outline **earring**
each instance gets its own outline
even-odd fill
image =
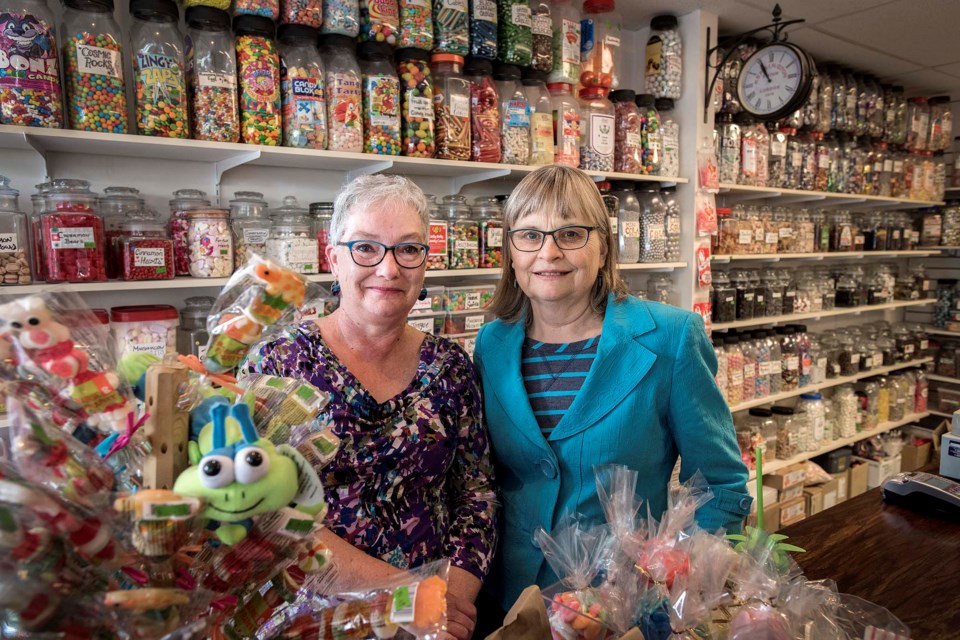
[[[341,296],[341,287],[339,282],[336,280],[331,284],[330,291],[333,296]]]
[[[513,284],[513,288],[518,288],[518,281],[515,279],[514,278]]]
[[[420,291],[418,296],[418,300],[422,301],[426,299],[428,296],[428,291],[426,287],[422,287]]]

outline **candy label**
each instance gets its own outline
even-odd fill
[[[668,234],[672,235],[676,235],[681,232],[681,228],[680,217],[671,215],[667,219],[667,230]]]
[[[137,64],[138,82],[143,84],[149,93],[144,99],[155,104],[160,100],[178,102],[182,99],[182,72],[176,59],[170,56],[154,54],[137,53],[136,58]]]
[[[466,295],[464,308],[468,310],[477,310],[481,308],[481,294],[478,292],[471,292]]]
[[[372,23],[379,22],[384,22],[392,24],[396,24],[399,18],[398,13],[398,3],[394,0],[368,0],[369,14]]]
[[[200,87],[209,87],[227,89],[236,89],[236,77],[230,74],[214,73],[201,73],[197,75],[197,82]]]
[[[552,27],[551,18],[547,15],[537,15],[532,17],[532,32],[534,35],[545,36],[552,36]]]
[[[568,110],[561,115],[559,110],[553,110],[554,132],[556,152],[568,157],[578,152],[579,144],[580,117],[576,112]]]
[[[194,503],[189,501],[178,501],[174,502],[165,502],[159,503],[149,502],[143,503],[142,516],[142,520],[183,520],[188,518],[194,513]]]
[[[474,0],[473,18],[477,20],[496,23],[498,22],[496,1],[492,0]]]
[[[51,247],[54,249],[92,249],[96,248],[94,229],[91,227],[79,227],[61,228],[55,227],[51,229]]]
[[[612,35],[607,35],[604,39],[604,44],[608,47],[620,47],[620,38]]]
[[[468,0],[440,0],[443,7],[449,10],[464,13],[468,11]]]
[[[429,225],[429,238],[428,243],[430,256],[447,256],[447,245],[448,231],[446,222],[440,221],[431,221]]]
[[[532,124],[532,152],[535,157],[538,154],[544,153],[553,154],[553,141],[552,118],[550,114],[545,112],[531,114]]]
[[[468,118],[470,114],[470,100],[469,96],[465,95],[452,94],[449,98],[450,110],[452,116],[460,118]]]
[[[529,104],[524,100],[509,100],[507,108],[507,126],[514,127],[521,127],[525,128],[530,126],[530,111]]]
[[[610,155],[614,153],[614,117],[609,115],[601,114],[590,114],[590,144],[594,151],[601,155]]]
[[[475,250],[478,248],[476,241],[466,240],[456,240],[454,243],[454,249],[458,251]]]
[[[581,46],[580,53],[582,62],[588,62],[590,54],[594,47],[594,20],[586,18],[581,21]]]
[[[3,29],[0,33],[0,86],[8,86],[60,93],[57,53],[53,29],[43,21],[30,14],[4,13]]]
[[[134,255],[133,259],[134,267],[146,267],[162,269],[165,271],[166,261],[165,259],[166,253],[163,248],[142,248],[134,247],[133,250]]]
[[[402,586],[395,590],[391,604],[390,619],[395,624],[399,624],[410,623],[414,621],[415,606],[418,583],[407,586]]]
[[[433,318],[423,318],[421,319],[408,319],[408,324],[413,327],[425,333],[429,334],[433,333]]]
[[[366,86],[367,94],[370,98],[370,123],[374,126],[399,128],[399,112],[396,98],[399,94],[399,83],[396,77],[390,76],[369,76],[366,80]]]
[[[167,350],[167,346],[165,342],[137,343],[127,342],[124,350],[133,353],[148,353],[156,356],[159,358],[163,358]]]
[[[503,244],[503,229],[498,227],[491,227],[487,229],[487,244],[488,248],[500,248]]]
[[[18,251],[18,239],[16,234],[0,234],[0,252],[7,253],[13,253]]]
[[[514,24],[519,27],[532,28],[532,15],[530,7],[525,3],[523,4],[514,4],[511,9],[512,13],[512,20]]]
[[[434,113],[431,99],[426,97],[418,96],[411,96],[409,99],[409,110],[411,118],[419,118],[432,121],[434,118]]]
[[[651,241],[655,241],[664,240],[666,236],[664,226],[662,225],[653,225],[649,227],[648,236]]]
[[[344,127],[357,127],[361,126],[360,114],[361,110],[360,106],[362,94],[362,86],[360,81],[351,76],[345,76],[341,74],[332,74],[328,79],[329,104],[333,111],[333,119]]]
[[[787,149],[787,144],[785,140],[779,140],[775,139],[771,139],[770,148],[770,154],[774,156],[781,157],[785,157]]]
[[[478,330],[482,327],[485,322],[485,316],[481,315],[474,316],[469,316],[465,318],[465,331],[474,331]]]
[[[622,231],[622,235],[626,238],[640,238],[640,223],[633,221],[625,221],[621,227]]]
[[[608,218],[609,226],[610,224],[611,233],[617,233],[618,229],[618,218],[612,216]]]
[[[634,132],[626,132],[626,144],[629,146],[633,146],[637,147],[641,146],[642,142],[642,137],[640,133]]]
[[[269,235],[269,229],[244,228],[242,231],[243,240],[245,244],[252,245],[261,245],[265,244]]]
[[[563,19],[561,28],[562,32],[561,58],[563,63],[570,64],[576,64],[580,62],[580,46],[581,33],[580,22]]]
[[[244,93],[244,99],[251,102],[272,103],[278,99],[278,88],[275,76],[275,69],[269,58],[265,56],[251,61],[243,67]]]
[[[80,73],[103,75],[115,78],[122,78],[121,52],[77,42],[76,46],[77,56],[77,68]]]

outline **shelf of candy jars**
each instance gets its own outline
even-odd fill
[[[746,42],[721,70],[724,81],[722,94],[715,97],[716,116],[714,137],[722,192],[741,201],[776,198],[780,202],[815,202],[832,206],[888,204],[900,208],[931,206],[944,200],[947,170],[944,155],[952,145],[952,106],[947,96],[905,98],[904,88],[882,84],[872,75],[857,73],[838,65],[817,61],[812,91],[804,107],[777,123],[761,123],[744,113],[737,92],[737,79],[743,62],[756,48],[756,44]]]
[[[826,266],[795,268],[767,268],[762,270],[749,268],[713,269],[710,293],[712,326],[715,331],[811,319],[820,319],[905,308],[921,307],[936,304],[936,289],[932,284],[923,263],[901,263],[883,263],[867,265],[842,263]]]
[[[854,324],[816,331],[806,325],[794,324],[768,329],[745,331],[714,332],[712,338],[718,362],[718,385],[732,411],[740,411],[768,403],[902,369],[916,367],[933,361],[931,341],[921,326],[902,323],[894,324],[882,321]]]

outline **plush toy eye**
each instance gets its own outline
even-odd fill
[[[246,447],[238,452],[234,460],[236,469],[236,477],[238,482],[242,484],[251,484],[256,482],[263,478],[269,473],[270,465],[270,459],[264,450],[258,447]]]
[[[200,469],[200,476],[202,484],[207,488],[212,489],[219,489],[234,483],[234,461],[227,456],[219,455],[205,457],[201,462]]]
[[[35,317],[31,317],[26,321],[32,326],[38,326],[40,323],[40,319]]]
[[[21,329],[23,325],[19,322],[18,321],[10,322],[10,326],[16,329]]]

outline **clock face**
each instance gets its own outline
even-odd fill
[[[782,43],[774,43],[761,48],[754,53],[744,64],[738,80],[738,88],[741,104],[746,111],[758,118],[766,120],[775,120],[795,111],[802,105],[810,91],[810,77],[808,61],[804,52],[794,46]]]

